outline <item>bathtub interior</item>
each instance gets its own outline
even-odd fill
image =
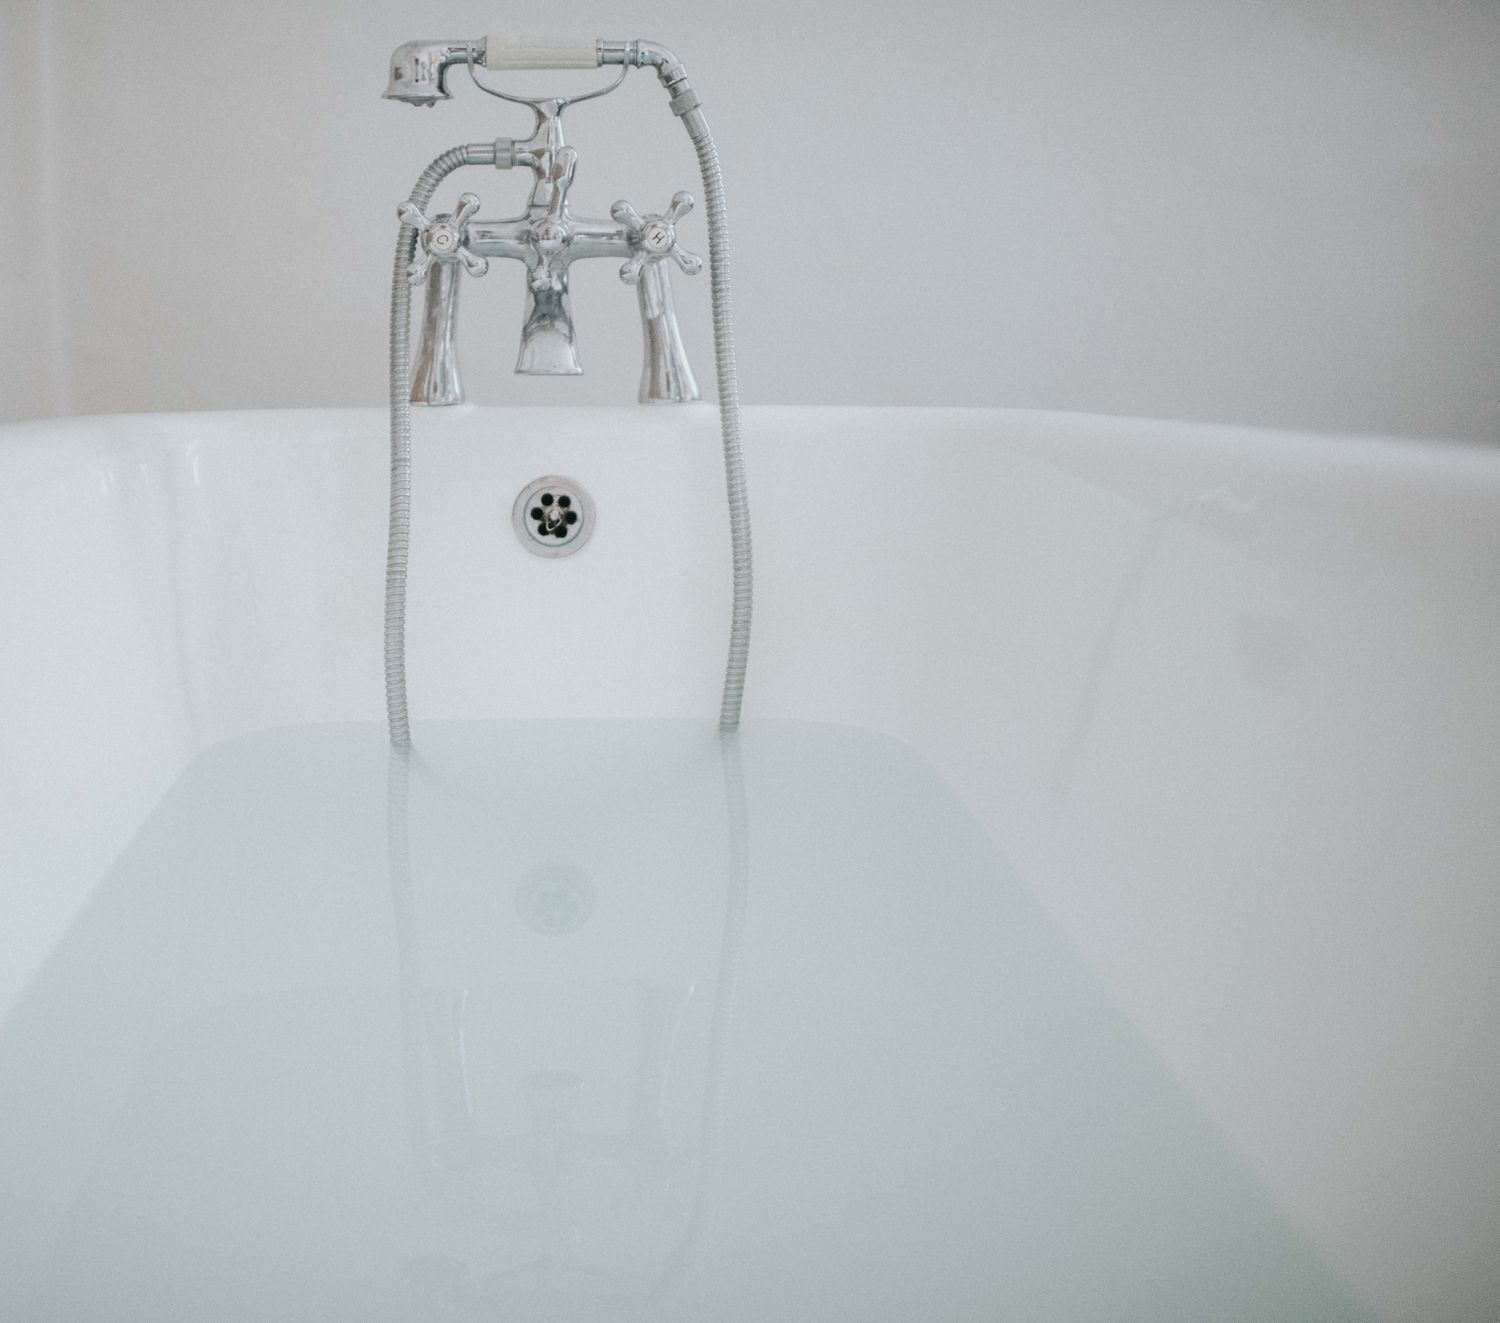
[[[950,871],[1007,913],[936,929],[916,983],[970,988],[987,1016],[1028,1005],[1026,971],[1063,968],[1099,1002],[1088,1023],[1117,1019],[1123,1059],[1195,1124],[1213,1169],[1178,1208],[1226,1191],[1309,1255],[1324,1318],[1359,1307],[1396,1317],[1479,1317],[1499,1296],[1496,1132],[1489,1108],[1500,1071],[1488,1010],[1496,1004],[1497,844],[1489,813],[1500,785],[1500,703],[1490,676],[1500,637],[1500,464],[1466,447],[1286,436],[1187,425],[959,410],[753,410],[748,425],[759,591],[747,735],[850,728],[894,738],[806,783],[803,800],[826,803],[853,856],[883,766],[902,804],[946,803],[935,841],[970,842]],[[130,852],[96,893],[94,885],[182,768],[266,731],[377,722],[385,466],[379,413],[162,416],[7,428],[3,497],[19,549],[0,568],[15,624],[0,645],[7,690],[9,997],[34,1011],[83,929],[100,944],[79,969],[116,960],[95,911],[132,894]],[[728,622],[728,556],[712,410],[461,410],[419,415],[410,656],[412,705],[419,720],[698,721],[714,712]],[[576,477],[599,504],[599,530],[583,553],[555,563],[527,555],[509,525],[514,492],[546,472]],[[804,950],[803,978],[836,955],[838,921],[863,932],[859,878],[828,866],[820,954]],[[1018,925],[1051,953],[997,983],[980,971]],[[947,873],[908,845],[897,856],[908,917]],[[972,1041],[938,1039],[928,1060],[996,1062]],[[897,1009],[879,1022],[898,1055],[923,1059]],[[1053,1097],[1108,1094],[1107,1071]],[[901,1096],[913,1108],[934,1106],[931,1080]],[[759,827],[772,842],[796,836],[773,816]]]
[[[366,722],[284,728],[233,739],[197,758],[94,897],[0,1043],[0,1077],[37,1082],[6,1097],[0,1296],[18,1318],[51,1309],[78,1320],[205,1314],[274,1319],[308,1310],[369,1319],[456,1318],[529,1307],[559,1318],[644,1308],[652,1318],[985,1317],[998,1300],[1028,1318],[1109,1319],[1127,1299],[1152,1317],[1364,1317],[1358,1304],[1204,1118],[1000,862],[983,833],[919,756],[890,738],[827,723],[760,722],[734,746],[741,807],[726,813],[720,740],[705,722],[427,722],[409,784],[398,782],[402,842],[395,889],[388,882],[384,732]],[[111,1053],[57,1054],[61,1042],[110,1042]],[[253,1244],[258,1270],[246,1284],[242,1258]]]

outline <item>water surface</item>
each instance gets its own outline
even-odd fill
[[[411,762],[389,760],[382,727],[339,724],[267,731],[219,745],[194,762],[138,835],[0,1035],[0,1318],[73,1321],[574,1319],[711,1320],[1341,1320],[1360,1311],[1183,1094],[928,765],[902,744],[856,729],[794,723],[751,726],[730,743],[699,723],[527,722],[420,724]]]

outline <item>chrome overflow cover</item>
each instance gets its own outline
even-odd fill
[[[590,537],[595,519],[593,500],[577,482],[565,477],[550,475],[535,480],[519,493],[513,507],[513,524],[523,545],[536,555],[555,558],[577,552]]]

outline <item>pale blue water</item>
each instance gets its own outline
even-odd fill
[[[383,729],[349,724],[259,732],[204,753],[160,805],[0,1035],[0,1318],[90,1320],[658,1319],[663,1320],[1339,1320],[1363,1314],[1210,1127],[1044,916],[943,782],[907,747],[861,730],[795,723],[747,727],[731,754],[706,724],[536,722],[419,725],[409,779],[388,761]]]

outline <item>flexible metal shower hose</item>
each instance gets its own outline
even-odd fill
[[[733,577],[731,629],[719,724],[724,731],[738,728],[748,660],[753,603],[753,567],[747,486],[741,432],[730,285],[728,224],[724,188],[716,147],[702,111],[695,108],[682,117],[698,157],[703,184],[709,234],[711,292],[720,418],[730,524]]]
[[[753,602],[751,533],[741,431],[730,290],[727,211],[718,154],[702,112],[695,108],[682,117],[695,147],[702,176],[709,234],[711,291],[720,418],[730,522],[733,583],[730,639],[720,714],[720,728],[729,731],[738,728],[745,683]],[[390,331],[390,504],[385,602],[384,656],[388,729],[391,744],[398,749],[411,748],[405,664],[405,616],[411,506],[410,288],[406,274],[415,252],[417,232],[403,225],[398,236],[392,280]],[[425,210],[441,180],[462,165],[495,163],[495,144],[476,144],[452,148],[432,161],[411,191],[410,202]]]
[[[405,661],[405,608],[410,539],[411,495],[411,428],[409,322],[411,289],[406,272],[414,256],[418,233],[404,224],[399,227],[392,280],[389,345],[390,349],[389,413],[390,423],[390,499],[385,597],[384,658],[388,728],[391,745],[399,750],[411,748]],[[422,173],[408,197],[416,207],[426,209],[439,183],[454,170],[467,164],[494,164],[494,144],[458,146],[435,158]]]

